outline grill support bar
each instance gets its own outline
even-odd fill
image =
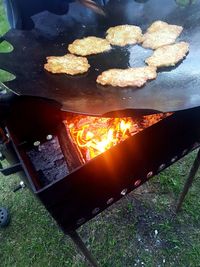
[[[89,263],[91,267],[100,267],[97,263],[96,261],[91,254],[85,245],[79,234],[78,235],[77,231],[72,231],[67,233],[73,241],[75,244],[85,257]]]
[[[190,172],[184,186],[183,191],[182,191],[180,196],[178,202],[176,209],[176,213],[178,213],[180,210],[182,206],[184,200],[190,188],[191,187],[194,180],[196,174],[200,166],[200,148],[198,152],[198,153],[191,168]]]

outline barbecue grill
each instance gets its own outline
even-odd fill
[[[15,79],[0,85],[9,92],[1,97],[1,114],[2,126],[1,139],[13,165],[9,168],[0,170],[6,175],[18,171],[25,172],[23,178],[30,189],[41,201],[63,231],[71,236],[93,266],[98,266],[77,234],[76,229],[133,190],[138,187],[193,150],[200,146],[200,127],[199,123],[200,111],[200,78],[198,69],[200,62],[199,44],[200,38],[198,32],[200,21],[198,9],[200,5],[199,1],[186,8],[180,7],[172,0],[167,1],[163,9],[159,0],[143,1],[111,1],[104,7],[107,16],[103,17],[92,12],[77,4],[71,4],[69,14],[60,16],[45,12],[36,15],[32,18],[36,26],[30,31],[13,29],[6,33],[1,39],[10,43],[14,50],[10,53],[0,53],[0,68],[10,72],[15,75]],[[44,71],[43,66],[47,55],[62,55],[66,53],[67,44],[75,39],[90,35],[102,36],[108,27],[121,24],[133,24],[141,26],[144,31],[151,22],[159,19],[183,26],[185,30],[181,39],[190,42],[190,52],[187,58],[175,68],[168,68],[161,71],[157,80],[151,82],[141,89],[128,88],[124,89],[96,86],[95,77],[105,69],[116,67],[122,68],[142,64],[143,60],[150,52],[139,47],[113,48],[111,52],[105,54],[88,57],[92,67],[89,73],[75,77],[70,77],[66,75],[53,75]],[[95,123],[100,130],[102,125],[109,129],[115,126],[112,134],[115,138],[109,147],[100,141],[94,145],[95,133],[85,133],[86,126],[93,130]],[[179,208],[199,166],[199,155],[198,155],[180,201]]]

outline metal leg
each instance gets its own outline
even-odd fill
[[[192,184],[196,174],[200,166],[200,148],[198,152],[198,153],[191,169],[183,190],[178,201],[178,203],[176,208],[176,212],[177,214],[180,210],[184,200],[188,192],[188,191]]]
[[[83,254],[90,264],[90,266],[95,267],[99,267],[99,266],[87,248],[81,238],[76,231],[72,231],[67,233],[71,238],[76,245]]]

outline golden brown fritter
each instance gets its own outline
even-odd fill
[[[157,68],[161,67],[165,67],[174,66],[185,57],[189,50],[189,44],[186,42],[179,42],[181,43],[171,44],[173,45],[168,45],[161,47],[154,51],[153,55],[151,57],[147,58],[145,62],[150,66],[157,67]]]
[[[109,28],[106,33],[107,33],[106,39],[108,40],[110,44],[120,46],[124,46],[132,44],[140,43],[140,41],[142,37],[142,29],[141,31],[140,27],[131,25],[120,25],[118,26]]]
[[[68,54],[67,54],[63,56],[53,56],[47,57],[47,64],[44,65],[44,68],[48,71],[52,73],[63,73],[71,75],[75,75],[80,74],[87,72],[90,67],[87,58],[82,57],[78,57],[74,55]]]
[[[143,67],[124,69],[112,69],[105,71],[100,75],[97,78],[97,83],[104,85],[108,85],[122,87],[132,86],[133,87],[141,87],[149,80],[155,79],[157,76],[156,68],[155,67],[151,67],[147,66],[149,67]]]
[[[142,45],[143,47],[147,48],[156,49],[160,47],[174,43],[183,30],[183,27],[175,25],[171,25],[165,22],[161,21],[155,21],[148,29],[141,39]]]
[[[84,38],[75,40],[73,43],[68,46],[68,51],[69,49],[70,53],[83,56],[87,56],[89,55],[102,53],[111,49],[111,47],[108,41],[105,39],[100,38],[92,36],[91,36]]]

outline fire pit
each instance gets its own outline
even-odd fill
[[[48,104],[43,100],[27,100],[14,104],[7,126],[7,130],[18,156],[26,171],[31,188],[40,199],[64,231],[74,230],[116,201],[172,164],[192,150],[199,146],[199,129],[198,124],[199,108],[169,114],[162,114],[130,118],[99,118],[79,115],[63,112]],[[30,108],[24,117],[24,110],[28,105]],[[103,123],[105,127],[98,127]],[[15,120],[20,117],[20,121]]]
[[[157,114],[155,115],[144,116],[141,120],[137,119],[129,118],[103,118],[87,116],[80,115],[71,117],[64,122],[69,136],[72,138],[72,142],[76,144],[78,150],[82,157],[83,162],[87,162],[93,158],[97,156],[130,137],[158,122],[171,114]]]
[[[75,231],[79,227],[127,194],[144,183],[200,145],[200,129],[198,125],[200,113],[200,108],[173,113],[124,118],[101,118],[79,115],[61,111],[44,100],[28,98],[24,101],[19,98],[12,106],[12,110],[7,121],[6,130],[18,159],[18,163],[26,174],[26,183],[34,193],[42,202],[64,232],[70,235],[83,251],[90,261],[94,263]],[[24,110],[29,107],[25,115]],[[20,117],[20,121],[16,119]]]

